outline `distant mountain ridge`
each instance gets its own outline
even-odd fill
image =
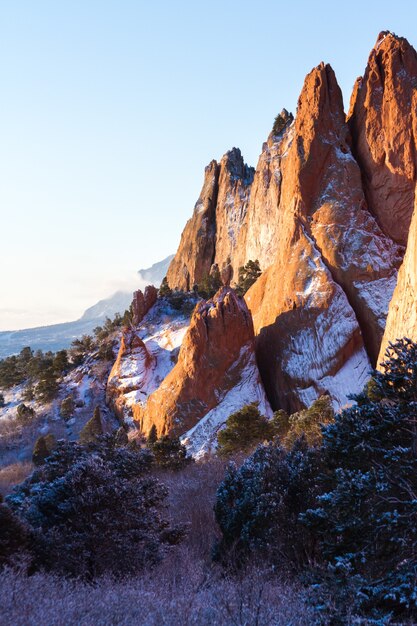
[[[75,338],[91,333],[95,327],[102,324],[106,317],[112,317],[117,313],[123,313],[130,305],[132,301],[132,292],[118,291],[110,297],[99,301],[84,312],[80,319],[74,321],[33,328],[11,331],[0,331],[0,359],[10,355],[18,353],[24,346],[29,346],[33,349],[49,350],[54,351],[68,347]],[[137,289],[150,284],[159,285],[166,273],[173,256],[171,255],[161,261],[154,264],[150,267],[138,271],[139,279]]]

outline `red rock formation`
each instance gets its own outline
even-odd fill
[[[331,67],[322,63],[307,76],[299,101],[292,141],[287,154],[280,164],[279,224],[275,244],[278,251],[274,263],[248,292],[246,300],[253,315],[257,341],[257,358],[269,398],[273,405],[292,410],[310,402],[320,393],[327,391],[342,402],[343,398],[338,380],[343,380],[346,395],[349,385],[346,368],[367,369],[360,328],[364,330],[367,350],[374,361],[377,357],[390,296],[393,290],[398,259],[396,246],[383,235],[375,220],[368,212],[361,185],[360,171],[350,151],[349,131],[345,121],[341,93]]]
[[[155,364],[155,359],[148,351],[145,345],[138,335],[133,331],[125,329],[122,333],[121,343],[116,361],[113,366],[108,380],[106,394],[106,402],[111,405],[119,419],[123,420],[125,416],[126,394],[140,390],[146,382],[147,378]]]
[[[158,390],[151,394],[145,407],[138,405],[133,406],[133,415],[143,433],[147,434],[155,423],[159,435],[170,433],[177,435],[182,434],[192,427],[205,415],[220,402],[221,398],[238,383],[241,370],[246,366],[249,355],[254,353],[253,328],[251,316],[244,302],[229,288],[223,286],[212,300],[199,302],[193,314],[190,326],[184,338],[178,358],[178,362],[161,384]]]
[[[152,307],[155,303],[157,299],[157,289],[152,285],[147,285],[144,293],[140,290],[135,291],[133,295],[132,307],[133,311],[133,317],[132,322],[134,326],[137,326],[143,319],[147,313]]]
[[[404,39],[387,31],[381,33],[374,48],[371,52],[363,78],[357,80],[352,96],[348,119],[353,138],[353,152],[361,168],[366,197],[370,208],[376,217],[384,232],[398,242],[405,245],[413,209],[417,159],[416,151],[417,55],[413,47]]]
[[[205,169],[205,177],[203,187],[198,200],[195,206],[192,218],[187,223],[181,237],[181,241],[177,252],[168,269],[167,280],[170,287],[187,291],[191,290],[195,284],[199,282],[204,275],[208,275],[214,258],[215,234],[215,215],[218,190],[219,173],[220,167],[214,159]]]
[[[190,290],[208,274],[213,263],[217,263],[221,272],[227,268],[234,253],[240,229],[245,218],[250,187],[253,177],[253,169],[245,165],[239,149],[234,148],[225,155],[219,163],[213,160],[206,169],[204,184],[192,217],[188,222],[183,232],[177,253],[171,263],[167,275],[168,284],[172,289]],[[223,275],[228,277],[227,272]]]
[[[385,350],[388,346],[388,342],[407,337],[417,342],[417,211],[415,208],[410,228],[406,252],[403,263],[398,274],[398,281],[390,305],[385,330],[378,361],[378,366],[384,359]]]

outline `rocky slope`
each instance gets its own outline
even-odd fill
[[[137,327],[124,330],[119,353],[108,380],[107,399],[120,418],[129,423],[134,422],[142,433],[147,435],[154,424],[159,435],[169,434],[182,436],[191,452],[198,457],[215,446],[216,434],[231,413],[251,402],[258,402],[263,415],[273,416],[261,381],[255,357],[253,325],[251,315],[244,301],[232,289],[224,287],[210,301],[198,300],[190,320],[186,315],[172,308],[166,300],[160,299]]]

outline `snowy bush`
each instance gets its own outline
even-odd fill
[[[57,571],[69,575],[92,579],[106,573],[116,576],[127,576],[153,565],[161,559],[168,545],[181,540],[184,530],[179,526],[171,526],[163,514],[164,503],[167,493],[165,487],[148,473],[153,461],[149,452],[134,451],[116,445],[115,438],[109,436],[101,438],[98,445],[88,447],[60,442],[56,449],[34,473],[8,497],[9,506],[33,529],[32,551],[34,558],[34,567]]]
[[[358,403],[335,416],[335,422],[323,427],[321,447],[309,448],[301,439],[287,452],[276,443],[259,448],[240,468],[230,467],[218,492],[215,510],[222,533],[220,552],[234,550],[239,554],[261,554],[281,567],[289,563],[300,571],[309,569],[318,596],[345,597],[338,605],[339,616],[350,610],[381,620],[391,613],[412,620],[417,617],[417,345],[405,338],[389,346],[382,372],[374,372],[373,381],[357,399]]]
[[[307,447],[305,441],[300,440],[288,454],[277,442],[258,447],[252,456],[247,459],[239,469],[233,464],[229,465],[225,478],[218,490],[215,508],[216,518],[222,532],[222,538],[215,551],[219,556],[231,551],[234,560],[251,556],[259,556],[286,569],[301,569],[314,558],[314,546],[309,529],[300,523],[299,516],[309,504],[313,504],[317,489],[315,480],[320,462],[317,452]]]

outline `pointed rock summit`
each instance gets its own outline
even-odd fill
[[[230,262],[235,253],[238,235],[244,221],[254,170],[245,164],[239,149],[234,148],[223,156],[219,164],[214,160],[206,167],[203,187],[191,218],[183,231],[179,248],[170,265],[167,275],[168,284],[172,289],[190,290],[204,278],[209,275],[211,266],[216,262],[222,271]]]
[[[296,118],[282,109],[263,147],[255,171],[246,165],[237,147],[206,168],[203,188],[166,277],[170,288],[189,291],[211,273],[221,276],[224,286],[211,301],[197,303],[187,332],[188,319],[181,322],[181,331],[169,331],[181,347],[170,352],[169,364],[161,342],[153,351],[155,330],[149,328],[144,347],[153,360],[147,384],[137,388],[128,403],[140,430],[146,434],[154,424],[159,434],[179,434],[196,456],[212,447],[218,430],[230,414],[249,402],[258,401],[261,412],[271,416],[271,407],[292,412],[309,405],[319,396],[328,392],[336,409],[347,404],[350,394],[360,392],[389,341],[407,335],[417,341],[417,211],[415,207],[416,169],[417,54],[406,40],[384,31],[371,52],[364,76],[356,82],[347,118],[344,112],[342,94],[331,66],[322,62],[307,75],[298,102]],[[233,291],[241,265],[258,259],[262,273],[242,299]],[[122,363],[128,363],[129,351],[123,347],[117,378],[123,387]],[[147,359],[142,345],[132,347],[138,354],[138,370]],[[166,304],[159,300],[156,306],[161,312]],[[145,337],[139,326],[135,334]]]
[[[379,34],[375,47],[371,51],[366,69],[362,78],[357,79],[352,96],[348,118],[353,140],[353,153],[361,168],[365,194],[371,211],[376,217],[384,233],[402,245],[406,244],[413,209],[417,162],[416,145],[417,125],[416,121],[417,93],[417,53],[405,38],[398,37],[387,30]]]

